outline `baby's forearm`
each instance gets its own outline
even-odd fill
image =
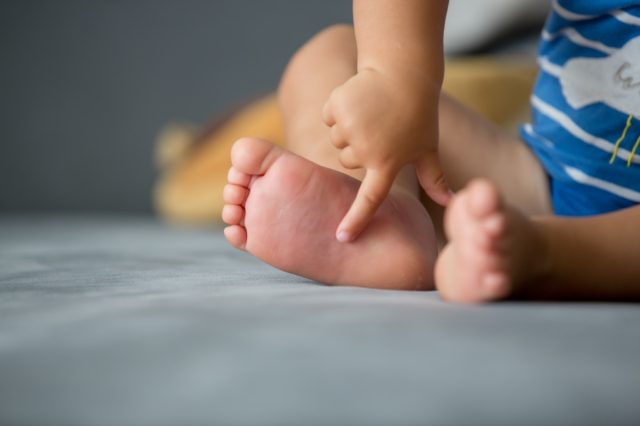
[[[443,74],[443,45],[442,41],[445,18],[448,0],[354,0],[353,7],[355,32],[358,51],[358,69],[375,69],[381,71],[398,71],[425,76],[427,81],[440,86]]]
[[[331,141],[340,151],[340,163],[347,168],[366,168],[365,176],[352,205],[338,227],[335,237],[342,242],[353,241],[365,228],[388,193],[399,170],[407,164],[414,164],[422,186],[430,197],[444,206],[451,196],[442,175],[436,151],[437,141],[437,106],[443,74],[443,58],[442,37],[447,0],[354,0],[354,24],[357,48],[357,73],[333,91],[323,108],[323,121],[331,130]]]

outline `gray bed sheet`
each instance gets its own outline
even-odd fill
[[[220,230],[173,229],[151,218],[120,216],[4,216],[0,216],[0,424],[46,425],[363,424],[504,425],[529,424],[637,424],[640,420],[640,308],[631,304],[504,303],[478,307],[445,304],[433,291],[416,293],[327,287],[274,269],[226,245]]]

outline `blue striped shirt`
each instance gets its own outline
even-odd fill
[[[608,212],[640,203],[640,2],[628,0],[552,0],[552,9],[542,33],[538,59],[540,71],[531,99],[532,122],[521,127],[521,135],[541,161],[550,177],[553,202],[556,213],[566,215],[587,215]]]

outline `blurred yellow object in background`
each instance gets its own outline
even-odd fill
[[[230,163],[230,149],[234,141],[243,136],[251,136],[266,139],[282,145],[284,139],[281,119],[275,96],[271,95],[251,103],[226,119],[221,120],[198,134],[187,125],[170,125],[161,133],[156,146],[156,161],[162,170],[154,189],[154,206],[160,216],[172,222],[203,225],[221,222],[222,200],[222,193]]]

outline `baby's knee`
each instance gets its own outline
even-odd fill
[[[353,26],[349,24],[334,24],[325,28],[312,37],[305,45],[319,45],[319,47],[328,47],[332,48],[336,46],[343,46],[346,44],[355,43],[355,35]]]
[[[307,80],[306,78],[312,73],[317,72],[320,66],[327,61],[336,61],[342,56],[355,57],[356,48],[354,31],[352,26],[347,24],[337,24],[328,27],[319,32],[304,44],[291,58],[286,68],[280,83],[278,90],[280,100],[286,99],[289,92],[294,91]]]
[[[299,62],[305,64],[319,57],[325,57],[333,55],[350,54],[355,50],[355,33],[352,25],[344,24],[334,24],[320,31],[307,41],[296,53],[292,58],[290,63],[295,65]]]

